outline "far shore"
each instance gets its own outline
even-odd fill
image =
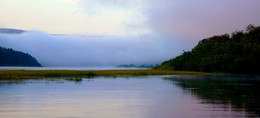
[[[139,70],[0,70],[0,79],[24,79],[41,78],[60,77],[82,77],[82,78],[86,77],[105,76],[115,76],[113,77],[120,76],[138,76],[157,75],[200,75],[213,74],[211,73],[201,72],[183,71],[163,70],[146,69],[143,69]]]

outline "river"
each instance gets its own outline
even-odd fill
[[[5,80],[0,80],[0,117],[3,118],[75,118],[248,118],[260,117],[260,76],[254,75],[172,75],[170,76],[150,76],[128,77],[106,77],[84,78],[80,81],[74,81],[70,79],[52,78],[38,79],[16,80],[9,81]]]

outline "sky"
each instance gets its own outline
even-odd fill
[[[98,66],[104,66],[108,67],[122,65],[127,64],[144,65],[159,64],[167,59],[173,58],[173,55],[176,55],[180,53],[179,51],[172,51],[177,50],[183,51],[182,50],[185,46],[187,50],[189,46],[180,44],[186,44],[180,40],[173,40],[169,37],[164,37],[164,40],[161,40],[162,36],[153,35],[131,36],[126,37],[124,36],[93,36],[95,37],[76,35],[53,35],[42,32],[36,31],[31,31],[20,34],[4,34],[0,35],[0,46],[11,48],[28,53],[35,57],[43,66],[52,67],[77,67],[82,66],[84,67],[89,66],[93,67]],[[174,44],[179,44],[176,46],[171,46]]]
[[[0,28],[12,28],[32,31],[19,35],[12,35],[0,34],[0,46],[15,49],[29,53],[36,57],[43,65],[48,66],[109,65],[125,64],[158,63],[176,56],[185,51],[190,50],[196,45],[199,40],[213,36],[245,29],[248,24],[252,24],[258,26],[260,25],[260,13],[259,0],[0,0]],[[67,34],[65,35],[52,35],[54,34]],[[64,62],[58,60],[64,58]],[[82,55],[85,51],[87,55]]]

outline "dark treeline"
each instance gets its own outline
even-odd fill
[[[0,33],[9,34],[20,34],[26,32],[25,30],[14,29],[4,28],[0,28]]]
[[[183,52],[183,54],[172,59],[167,61],[163,62],[159,68],[161,69],[180,70],[198,71],[211,72],[220,72],[243,73],[260,73],[259,69],[260,63],[260,27],[255,27],[252,25],[248,25],[245,31],[237,31],[231,34],[232,35],[226,34],[219,36],[213,36],[213,37],[201,40],[191,51]]]
[[[16,51],[11,49],[7,49],[2,47],[0,47],[0,66],[19,66],[36,67],[40,67],[41,65],[42,64],[38,63],[36,59],[30,55],[22,52]]]

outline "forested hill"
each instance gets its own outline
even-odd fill
[[[6,28],[0,28],[0,33],[9,34],[20,34],[26,32],[25,30],[14,29]]]
[[[8,49],[0,47],[0,66],[18,66],[35,67],[40,67],[41,65],[42,64],[38,63],[36,59],[30,55],[22,52],[11,50],[13,49]]]
[[[183,52],[183,54],[172,59],[167,61],[163,62],[159,68],[161,69],[180,70],[196,71],[213,72],[220,72],[243,73],[255,73],[259,74],[260,72],[260,27],[255,27],[252,25],[248,25],[245,31],[238,31],[234,32],[231,36],[229,34],[225,34],[220,36],[213,36],[213,37],[201,40],[191,51]]]

